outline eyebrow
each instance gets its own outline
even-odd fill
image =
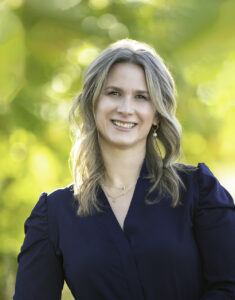
[[[122,89],[118,87],[114,86],[109,86],[104,89],[105,90],[110,89],[114,89],[118,91],[122,91]],[[136,90],[135,92],[143,94],[149,94],[149,92],[145,90]]]

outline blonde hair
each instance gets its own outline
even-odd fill
[[[145,199],[146,204],[152,204],[158,202],[166,193],[172,197],[172,207],[176,207],[180,203],[179,198],[179,194],[180,186],[184,186],[178,174],[178,170],[183,169],[183,165],[175,163],[181,152],[181,127],[175,116],[176,103],[175,98],[175,90],[174,81],[163,61],[157,54],[154,49],[147,45],[134,40],[125,39],[112,44],[99,55],[88,67],[85,72],[82,92],[77,97],[70,111],[70,120],[75,129],[76,137],[71,153],[71,159],[73,164],[74,186],[74,196],[78,203],[78,216],[85,216],[92,215],[94,211],[102,212],[97,197],[100,179],[105,175],[105,169],[100,150],[98,140],[98,135],[94,115],[94,108],[110,69],[114,64],[122,62],[135,64],[141,66],[145,72],[147,85],[151,100],[153,103],[157,112],[160,123],[158,130],[158,140],[152,136],[152,128],[147,138],[146,151],[146,160],[149,173],[153,183]],[[148,199],[149,194],[158,187],[158,198],[150,202]]]

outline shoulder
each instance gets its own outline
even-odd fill
[[[49,205],[55,206],[72,199],[73,197],[74,190],[73,189],[73,184],[68,185],[68,186],[56,189],[49,193],[46,193],[47,199]]]
[[[74,211],[76,203],[74,197],[74,193],[73,184],[71,184],[65,187],[56,189],[48,194],[46,192],[46,198],[49,216],[60,216],[62,217],[64,213]]]
[[[57,250],[58,242],[59,230],[59,226],[63,226],[66,219],[67,215],[72,213],[71,205],[73,197],[73,185],[69,185],[69,186],[55,190],[49,194],[43,192],[40,196],[29,217],[25,220],[24,228],[26,236],[21,252],[28,250],[32,246],[40,241],[50,240]]]
[[[218,180],[207,165],[206,164],[201,162],[197,164],[197,166],[182,164],[178,164],[176,168],[177,168],[178,173],[182,179],[182,180],[187,182],[188,181],[192,184],[197,186],[200,188],[202,188],[206,186],[208,187],[212,185],[219,184]]]
[[[36,206],[41,202],[41,210],[43,210],[44,217],[44,221],[47,225],[48,234],[51,240],[57,249],[58,245],[58,238],[60,234],[62,228],[66,228],[69,220],[76,217],[76,212],[75,203],[73,195],[73,183],[65,187],[53,190],[51,193],[42,193],[38,202]],[[38,209],[36,209],[35,214],[38,215]]]
[[[175,167],[180,177],[186,184],[189,183],[194,185],[198,185],[206,183],[209,183],[213,181],[217,181],[216,177],[214,175],[209,168],[205,163],[198,163],[197,166],[193,165],[183,164],[176,164]]]
[[[226,206],[235,206],[232,198],[228,191],[221,185],[219,181],[209,168],[205,163],[198,163],[197,166],[181,165],[179,172],[180,177],[185,185],[187,193],[192,195],[195,201],[196,205],[203,207]]]
[[[175,163],[174,167],[177,172],[179,176],[186,188],[189,186],[191,186],[195,185],[195,177],[197,177],[198,176],[199,164],[197,166],[186,164],[178,164],[180,163],[176,164]]]

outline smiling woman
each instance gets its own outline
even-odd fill
[[[154,300],[158,299],[171,300],[204,300],[235,299],[235,207],[232,198],[213,175],[205,164],[201,163],[196,167],[176,163],[181,147],[181,128],[175,117],[174,81],[162,60],[148,45],[132,40],[121,40],[104,50],[91,64],[85,72],[83,88],[73,105],[70,116],[75,125],[76,138],[73,149],[73,157],[74,183],[62,189],[58,189],[49,195],[43,193],[25,224],[26,237],[18,257],[19,265],[14,300],[60,300],[64,279],[76,299],[91,300]]]
[[[158,187],[158,202],[165,193],[169,193],[172,197],[172,206],[176,206],[179,201],[179,187],[184,185],[177,171],[185,168],[181,165],[173,163],[180,155],[181,126],[175,117],[176,102],[174,95],[174,82],[172,77],[162,60],[150,46],[136,41],[125,39],[114,44],[105,50],[90,64],[85,73],[83,90],[75,102],[71,111],[71,121],[78,125],[80,134],[74,145],[74,163],[75,193],[80,204],[78,210],[79,215],[87,215],[92,214],[93,209],[100,211],[96,195],[96,191],[100,181],[104,179],[111,186],[122,186],[124,181],[127,185],[132,183],[132,176],[136,180],[146,153],[147,160],[153,183],[149,193]],[[130,159],[125,155],[124,165],[129,166],[129,170],[135,170],[133,175],[127,173],[119,175],[122,179],[111,179],[107,169],[115,164],[111,157],[112,164],[107,162],[106,153],[112,153],[112,157],[118,146],[110,148],[109,152],[100,150],[103,145],[111,147],[111,143],[104,143],[104,131],[109,134],[109,141],[114,140],[119,141],[119,148],[132,145],[136,147],[134,152],[129,147],[129,154],[138,153],[139,166],[133,161],[133,166]],[[125,131],[129,124],[122,125],[120,129],[120,121],[136,123],[134,127],[125,134],[121,134],[125,125]],[[107,116],[107,110],[111,109],[113,105],[112,115]],[[152,138],[152,134],[156,135],[157,130],[158,140]],[[81,126],[78,122],[79,116],[83,121]],[[162,146],[163,155],[160,150],[159,142]],[[112,123],[119,120],[119,125]],[[99,116],[102,110],[104,116]],[[142,143],[134,143],[141,140]],[[119,172],[116,165],[115,170]],[[148,195],[146,194],[146,203]],[[145,120],[143,123],[142,116]]]
[[[118,148],[132,148],[133,151],[142,151],[144,156],[145,152],[147,137],[152,126],[157,124],[157,113],[151,100],[138,91],[138,89],[143,90],[146,95],[147,91],[147,87],[144,70],[138,65],[127,63],[116,63],[111,69],[107,77],[107,79],[95,106],[95,120],[97,129],[100,134],[99,144],[102,150],[102,153],[106,153],[105,147],[108,143],[111,151],[111,147]]]

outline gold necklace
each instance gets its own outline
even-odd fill
[[[120,189],[122,190],[122,193],[116,196],[112,196],[108,191],[107,193],[107,189],[105,192],[112,202],[115,203],[116,199],[121,198],[119,197],[123,196],[128,193],[130,189],[134,187],[136,185],[136,181],[135,183],[127,188],[126,188],[125,184],[124,186],[120,188],[114,187],[110,187],[106,185],[102,184],[103,187],[113,188],[121,190]]]

